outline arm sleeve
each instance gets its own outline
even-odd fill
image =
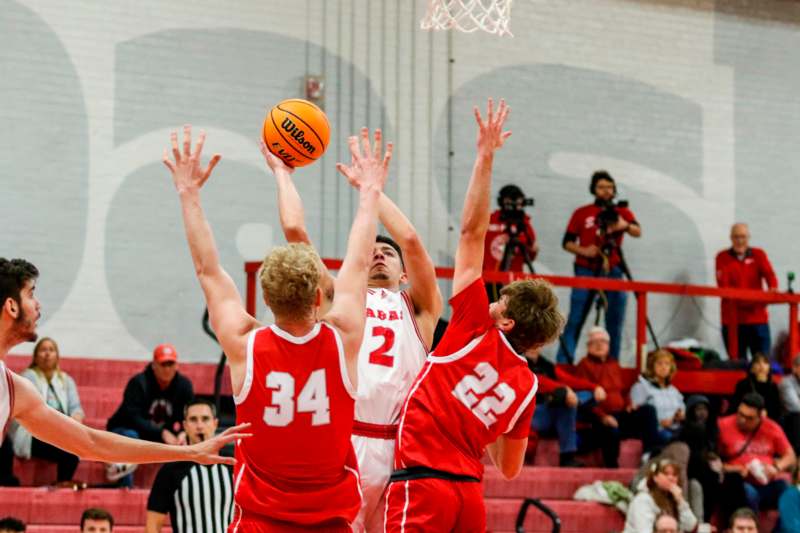
[[[168,465],[164,465],[159,470],[154,481],[147,503],[147,511],[150,511],[162,514],[166,514],[170,511],[176,484],[173,475],[173,469]]]
[[[760,255],[761,257],[760,266],[761,274],[770,289],[776,289],[778,286],[778,282],[775,273],[766,253],[762,252]]]
[[[69,416],[78,413],[84,414],[80,400],[76,384],[71,376],[65,375],[67,387],[68,412],[66,414]]]
[[[539,386],[538,393],[544,394],[548,394],[553,393],[557,388],[564,386],[557,381],[553,380],[545,375],[542,374],[537,376],[539,381]]]
[[[565,384],[574,390],[585,390],[592,391],[598,386],[591,381],[574,375],[568,371],[558,366],[555,369],[557,379],[564,384]]]
[[[722,253],[717,254],[715,261],[715,268],[717,284],[720,287],[726,287],[729,285],[726,278],[725,273],[723,257],[722,254],[725,252],[720,252]]]
[[[634,498],[627,511],[625,532],[644,533],[652,533],[656,517],[657,517],[655,504],[650,505],[652,500],[648,495],[640,494]]]
[[[530,217],[526,216],[525,221],[525,225],[527,234],[530,238],[529,247],[533,247],[533,246],[536,241],[536,234],[530,220]]]
[[[639,381],[632,386],[630,392],[630,396],[631,406],[635,409],[647,403],[649,395],[645,385]]]
[[[630,209],[626,208],[621,208],[619,212],[623,219],[632,224],[639,225],[638,221],[633,213]]]
[[[681,531],[693,531],[697,525],[697,520],[685,498],[678,506],[679,522]]]
[[[145,393],[136,377],[129,381],[124,393],[122,408],[131,427],[139,434],[140,438],[151,441],[160,442],[162,429],[151,421],[148,416],[147,410]]]
[[[785,376],[781,382],[779,387],[784,408],[786,411],[796,413],[800,412],[800,395],[798,390],[792,382],[795,379],[790,376]]]

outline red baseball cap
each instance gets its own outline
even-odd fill
[[[177,361],[177,352],[173,345],[168,343],[164,343],[159,345],[154,349],[153,354],[153,360],[157,363],[161,363],[170,361],[175,362]]]

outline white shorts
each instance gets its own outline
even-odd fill
[[[389,478],[393,469],[395,440],[382,439],[353,435],[352,442],[359,466],[361,485],[363,498],[361,510],[352,525],[354,533],[383,533],[384,529],[385,501]]]

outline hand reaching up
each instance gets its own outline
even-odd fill
[[[393,150],[393,143],[387,143],[385,153],[382,147],[382,134],[380,129],[375,130],[374,137],[374,146],[371,146],[368,129],[365,127],[361,129],[360,137],[352,136],[347,139],[352,159],[349,166],[341,163],[337,163],[337,168],[353,187],[360,190],[365,187],[373,187],[382,191],[388,174],[388,170]]]
[[[207,133],[201,130],[196,143],[194,151],[191,150],[191,125],[187,124],[184,128],[183,143],[183,150],[178,149],[177,132],[173,131],[170,136],[174,161],[169,158],[168,150],[164,149],[163,161],[172,174],[175,186],[179,193],[194,190],[198,190],[202,187],[221,158],[221,154],[214,154],[206,167],[201,169],[201,156]]]
[[[505,100],[501,99],[497,110],[495,113],[493,99],[489,97],[487,107],[487,114],[485,122],[477,106],[473,108],[478,127],[477,146],[479,154],[488,155],[492,154],[503,145],[506,139],[511,135],[511,131],[503,131],[503,127],[511,108],[507,106]]]

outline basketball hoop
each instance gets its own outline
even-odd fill
[[[463,32],[470,33],[480,30],[501,36],[507,35],[513,37],[509,29],[510,13],[512,0],[430,0],[425,18],[421,21],[421,28],[427,30],[443,30],[456,29]]]

